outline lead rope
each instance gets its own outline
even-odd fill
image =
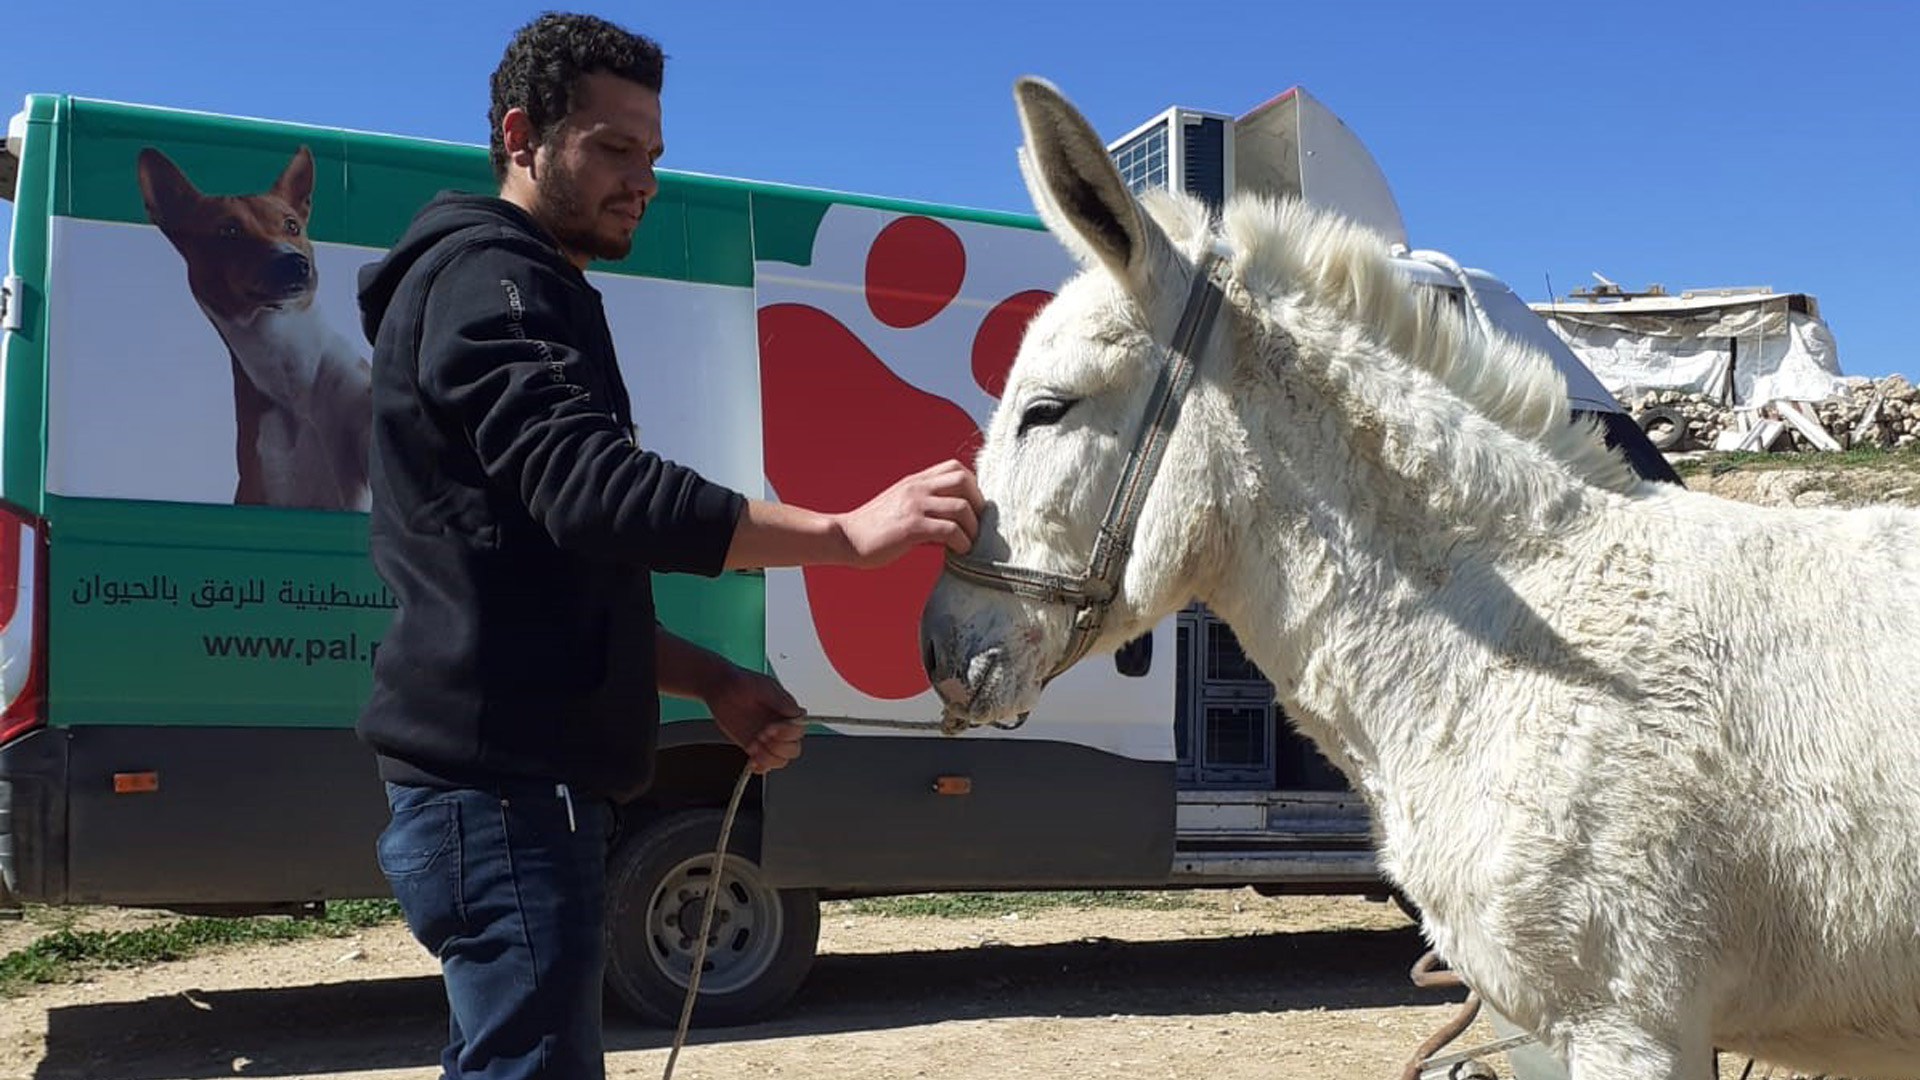
[[[718,846],[715,851],[694,959],[689,975],[688,987],[671,1050],[663,1071],[663,1080],[671,1080],[677,1059],[686,1039],[697,998],[700,979],[705,961],[712,921],[717,907],[723,865],[732,829],[740,803],[753,773],[750,763],[742,771],[733,789],[720,831]]]
[[[697,997],[722,881],[723,866],[735,820],[746,789],[754,774],[749,763],[742,771],[734,787],[724,816],[712,862],[710,877],[692,966],[689,975],[688,986],[675,1036],[662,1075],[662,1080],[671,1080],[678,1057],[685,1043]],[[945,731],[945,721],[861,720],[835,718],[830,722],[839,726],[860,726],[915,730]]]

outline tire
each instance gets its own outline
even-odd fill
[[[677,812],[650,821],[617,844],[608,866],[607,986],[613,997],[645,1021],[672,1028],[679,1023],[698,928],[723,812],[703,809]],[[760,820],[742,811],[730,837],[720,899],[692,1022],[697,1026],[729,1026],[761,1021],[784,1005],[801,985],[814,959],[819,930],[819,900],[814,890],[778,890],[767,885],[753,854],[760,849]]]
[[[1637,423],[1653,445],[1661,451],[1675,449],[1685,440],[1688,430],[1687,420],[1679,410],[1668,406],[1654,406],[1644,410],[1637,418]]]

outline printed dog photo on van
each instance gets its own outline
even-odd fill
[[[364,510],[369,506],[367,463],[370,416],[370,367],[362,353],[326,321],[316,300],[319,275],[308,230],[316,170],[310,148],[301,145],[265,190],[244,194],[206,194],[162,151],[148,146],[137,155],[137,177],[145,212],[185,262],[187,290],[227,347],[231,371],[235,430],[236,504],[302,508]]]

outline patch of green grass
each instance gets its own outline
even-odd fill
[[[0,958],[0,994],[19,984],[70,981],[98,968],[139,966],[156,962],[181,959],[212,947],[340,936],[400,918],[397,905],[391,901],[353,900],[328,902],[323,918],[264,916],[241,918],[188,917],[164,924],[127,931],[78,930],[62,925],[31,943]]]
[[[1161,892],[1089,890],[1025,892],[970,892],[866,898],[832,903],[831,909],[845,914],[948,918],[993,917],[1061,908],[1111,908],[1175,910],[1202,906],[1189,892]]]
[[[1834,468],[1886,466],[1920,467],[1920,453],[1911,448],[1892,450],[1870,447],[1858,447],[1838,452],[1777,453],[1744,451],[1719,452],[1675,462],[1674,467],[1683,478],[1705,474],[1718,474],[1736,469],[1762,470],[1819,467]]]

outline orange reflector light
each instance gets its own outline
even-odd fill
[[[932,789],[935,794],[953,796],[971,794],[971,777],[952,775],[938,776],[933,782]]]
[[[159,787],[158,772],[145,772],[117,773],[113,774],[113,786],[115,794],[144,793],[157,792]]]

